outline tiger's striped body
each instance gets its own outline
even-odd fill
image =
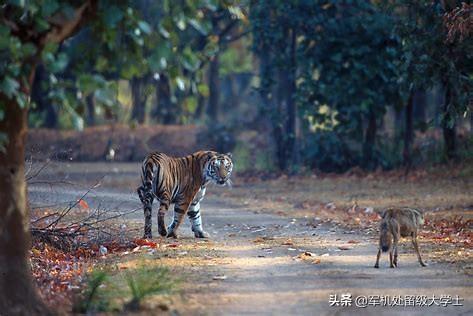
[[[191,222],[195,237],[205,238],[209,235],[203,230],[200,212],[200,203],[206,193],[206,187],[209,182],[215,182],[221,185],[228,183],[233,168],[233,164],[229,155],[220,154],[212,151],[200,151],[188,156],[179,158],[170,157],[162,153],[151,153],[144,160],[142,166],[142,184],[137,191],[144,208],[145,223],[144,230],[144,238],[152,238],[151,227],[152,205],[155,198],[159,201],[158,220],[158,231],[161,236],[178,237],[176,232],[182,221],[186,212]],[[175,204],[173,221],[166,230],[164,217],[171,203]]]

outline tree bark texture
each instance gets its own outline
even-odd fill
[[[405,112],[405,123],[404,138],[403,161],[404,166],[408,169],[411,167],[412,161],[411,152],[414,133],[413,128],[413,122],[414,102],[414,98],[415,92],[411,90],[408,100]]]
[[[130,82],[132,97],[132,119],[137,121],[139,124],[143,124],[145,121],[146,97],[144,90],[144,83],[142,78],[133,77]]]
[[[165,74],[161,74],[158,82],[156,86],[156,106],[154,111],[154,115],[158,122],[165,124],[177,124],[179,119],[177,111],[177,107],[172,103],[171,98],[171,89],[169,79]]]
[[[450,104],[452,100],[452,92],[451,88],[447,82],[445,89],[445,97],[443,109],[443,116],[442,125],[444,141],[445,149],[445,155],[448,160],[455,158],[456,154],[456,125],[454,119],[450,110]]]
[[[207,114],[211,122],[214,123],[218,122],[219,114],[220,85],[219,70],[220,64],[218,52],[213,58],[210,63],[208,74],[209,97],[208,102],[207,110]]]
[[[368,124],[365,135],[365,140],[363,146],[363,150],[364,164],[366,168],[371,169],[376,168],[376,162],[374,159],[375,139],[376,141],[377,126],[376,115],[373,108],[370,108],[368,115]]]
[[[26,206],[26,188],[24,170],[24,156],[25,140],[27,129],[27,109],[21,109],[17,103],[0,95],[0,100],[5,106],[5,119],[0,122],[0,133],[4,133],[8,138],[5,151],[0,151],[0,278],[0,313],[7,315],[48,315],[49,312],[39,297],[33,285],[28,256],[30,245],[30,238],[29,215]]]

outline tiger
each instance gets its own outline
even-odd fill
[[[148,154],[142,163],[141,174],[141,186],[138,187],[137,192],[144,209],[144,233],[143,238],[152,238],[152,205],[155,198],[159,203],[159,208],[157,216],[158,231],[161,236],[177,238],[177,231],[186,213],[191,222],[192,230],[196,238],[210,238],[209,234],[203,230],[200,208],[200,204],[205,195],[207,184],[212,183],[223,186],[231,184],[230,177],[234,168],[231,153],[223,154],[212,151],[199,151],[187,156],[178,158],[168,156],[163,153],[155,152]],[[166,229],[164,217],[171,203],[175,203],[173,221]]]

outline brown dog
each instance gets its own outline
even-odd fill
[[[390,262],[390,267],[392,268],[397,267],[398,249],[398,244],[400,237],[406,237],[410,236],[420,264],[424,267],[426,266],[421,257],[417,241],[417,233],[418,229],[424,222],[423,214],[419,210],[408,208],[401,208],[399,209],[392,208],[385,210],[382,214],[382,219],[380,223],[380,233],[379,248],[375,265],[374,268],[379,268],[379,261],[381,252],[389,252]]]

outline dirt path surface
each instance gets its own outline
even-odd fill
[[[291,218],[275,215],[258,213],[257,207],[228,204],[210,193],[202,205],[204,227],[211,235],[210,241],[194,240],[187,221],[180,230],[181,235],[179,241],[187,245],[197,244],[202,245],[202,253],[189,252],[189,256],[198,256],[206,264],[195,264],[182,270],[186,276],[180,301],[172,309],[180,314],[225,315],[229,314],[318,315],[389,315],[393,314],[418,315],[471,315],[473,311],[473,282],[471,276],[451,265],[429,261],[429,253],[423,254],[429,267],[421,268],[408,241],[400,245],[399,269],[389,269],[386,254],[382,258],[380,270],[373,268],[377,248],[375,238],[360,231],[351,231],[333,224],[315,221],[311,218]],[[134,190],[138,178],[138,164],[96,164],[53,164],[31,182],[29,189],[29,194],[32,205],[55,205],[77,199],[96,179],[101,179],[102,185],[89,193],[87,199],[91,208],[100,207],[125,211],[141,207]],[[142,223],[142,211],[138,211],[128,215],[128,221]],[[219,255],[213,260],[201,255],[209,248]],[[153,231],[156,236],[156,217],[153,213]],[[455,306],[457,295],[461,306]],[[62,183],[50,183],[53,178]],[[226,188],[211,188],[209,192]],[[330,296],[336,306],[330,306]],[[383,304],[397,306],[379,307]],[[355,305],[370,305],[363,308]]]

